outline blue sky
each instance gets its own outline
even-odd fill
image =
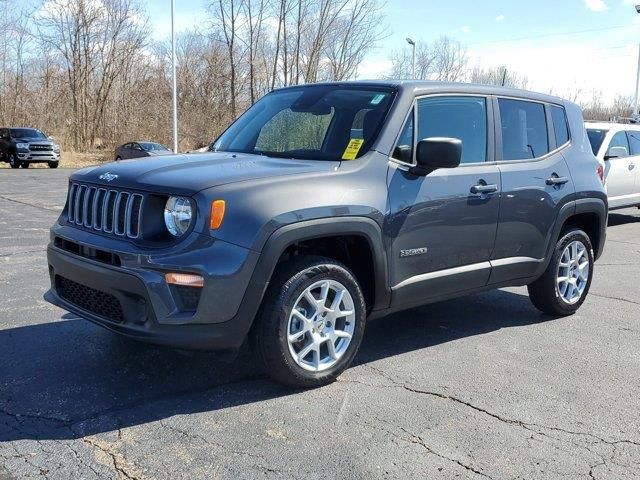
[[[457,39],[467,46],[472,65],[494,66],[505,64],[512,70],[529,77],[531,89],[566,95],[578,90],[582,99],[587,100],[600,91],[606,101],[618,94],[632,95],[635,84],[635,72],[640,31],[640,15],[634,11],[635,0],[537,0],[533,2],[498,0],[388,0],[385,8],[389,35],[376,50],[367,57],[358,74],[364,78],[374,78],[385,74],[389,67],[389,55],[392,49],[407,48],[404,38],[410,36],[418,41],[430,41],[442,35],[448,35]],[[206,25],[205,0],[176,0],[177,31],[195,25]],[[161,39],[169,36],[170,0],[147,0],[155,37]]]

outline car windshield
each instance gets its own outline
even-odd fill
[[[594,155],[597,155],[600,149],[605,137],[609,130],[601,129],[592,129],[587,129],[588,136]]]
[[[378,135],[395,94],[392,88],[375,86],[313,85],[284,89],[270,93],[255,104],[224,132],[212,145],[212,150],[219,151],[260,154],[272,157],[320,160],[350,160],[360,157],[370,149]]]
[[[167,151],[170,150],[166,147],[160,144],[152,142],[140,142],[139,144],[143,150],[148,151]]]
[[[49,138],[45,134],[40,131],[36,129],[24,128],[14,128],[10,129],[11,137],[19,139],[24,138],[44,139]]]

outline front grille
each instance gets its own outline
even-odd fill
[[[75,282],[59,275],[55,275],[55,280],[56,290],[59,296],[65,300],[85,310],[104,318],[117,322],[122,322],[124,318],[122,307],[117,298],[112,295]]]
[[[69,190],[68,203],[68,219],[70,223],[90,229],[122,237],[126,237],[134,239],[140,237],[142,213],[144,198],[142,194],[72,183]]]
[[[31,152],[32,151],[50,151],[54,150],[52,145],[34,144],[30,144],[29,148]]]

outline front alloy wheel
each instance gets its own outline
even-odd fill
[[[366,314],[364,295],[354,275],[343,265],[332,259],[314,256],[303,256],[280,266],[271,282],[250,335],[253,350],[267,374],[281,383],[299,387],[317,387],[334,381],[351,363],[360,345],[364,333]]]
[[[355,316],[354,303],[350,293],[345,286],[335,280],[324,280],[315,283],[308,287],[298,298],[290,314],[287,328],[289,352],[297,364],[304,369],[317,372],[332,368],[342,357],[348,348],[353,336],[355,324]]]
[[[9,163],[11,168],[16,169],[20,167],[20,163],[16,157],[15,153],[11,153],[10,155],[9,153]]]

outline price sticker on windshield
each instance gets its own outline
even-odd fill
[[[342,156],[342,160],[354,160],[357,156],[364,142],[364,139],[351,139]]]

